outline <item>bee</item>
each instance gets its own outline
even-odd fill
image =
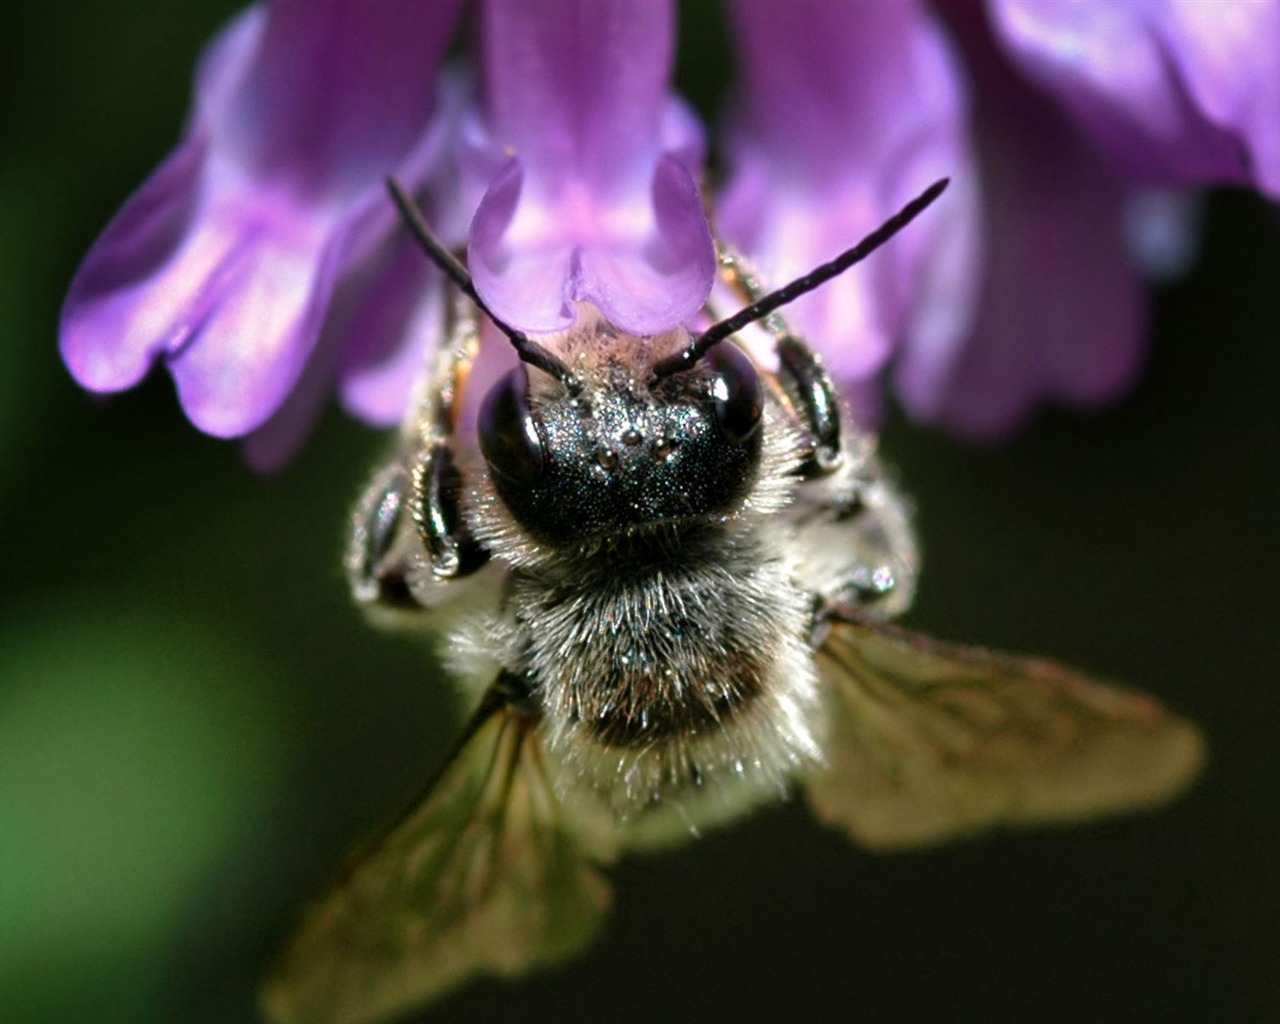
[[[1163,802],[1191,781],[1203,756],[1199,732],[1150,698],[1095,681],[1051,662],[938,642],[888,624],[911,602],[919,561],[906,501],[876,459],[874,439],[851,422],[821,361],[776,310],[858,262],[916,217],[946,186],[941,181],[856,246],[787,287],[768,293],[740,257],[722,254],[723,287],[746,307],[696,334],[683,327],[653,337],[630,336],[584,303],[570,329],[534,339],[491,316],[462,265],[432,236],[408,194],[390,183],[409,230],[460,290],[451,325],[389,462],[378,470],[353,513],[347,565],[355,598],[381,624],[435,632],[445,664],[475,708],[456,745],[411,812],[357,859],[333,889],[308,912],[277,964],[263,1001],[275,1021],[344,1024],[380,1019],[436,997],[480,973],[511,977],[568,959],[593,940],[611,899],[604,869],[625,852],[681,842],[800,788],[818,818],[871,849],[917,847],[990,829],[1076,821]],[[484,330],[504,334],[517,358],[476,403],[467,391]]]

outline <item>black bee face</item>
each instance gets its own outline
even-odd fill
[[[504,376],[487,395],[480,412],[479,437],[498,494],[521,526],[537,539],[551,544],[568,544],[615,535],[634,535],[654,526],[727,514],[752,489],[760,462],[763,398],[760,380],[750,360],[732,345],[722,345],[693,369],[657,380],[639,380],[634,371],[614,362],[599,369],[575,396],[558,386],[545,397],[532,397],[526,370],[522,365]]]

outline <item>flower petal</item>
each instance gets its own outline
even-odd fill
[[[562,0],[550,5],[530,4],[521,0],[487,0],[485,11],[483,59],[486,119],[498,148],[516,153],[541,190],[557,191],[562,173],[572,172],[598,186],[625,189],[625,185],[647,182],[664,109],[674,53],[675,27],[671,3],[629,0]]]
[[[554,226],[545,222],[540,208],[520,202],[524,186],[524,168],[519,160],[512,159],[483,196],[473,219],[468,250],[468,266],[479,294],[499,318],[528,330],[558,330],[573,323],[571,267],[575,246],[562,244]]]
[[[491,0],[486,6],[483,111],[474,115],[465,133],[470,149],[461,159],[465,186],[482,194],[473,224],[467,257],[479,292],[498,316],[523,330],[559,330],[572,324],[578,302],[596,303],[622,330],[652,334],[688,320],[705,302],[715,275],[715,251],[693,180],[703,151],[695,119],[667,93],[675,32],[671,3],[576,0],[547,5]]]
[[[73,280],[62,312],[60,343],[63,358],[78,383],[91,390],[109,392],[127,389],[140,382],[156,358],[180,348],[191,334],[185,311],[195,297],[172,276],[157,287],[156,277],[166,274],[201,217],[201,192],[209,146],[208,133],[198,125],[223,114],[261,44],[266,22],[265,10],[257,6],[242,13],[212,41],[203,56],[197,75],[198,108],[195,126],[180,145],[129,200],[97,240]],[[220,253],[204,251],[205,267],[191,267],[202,279],[218,265]]]
[[[1142,363],[1145,317],[1142,283],[1128,259],[1122,212],[1130,186],[1048,98],[1021,87],[980,26],[959,25],[976,86],[976,129],[983,161],[985,269],[977,312],[964,346],[926,347],[908,342],[896,368],[896,387],[910,413],[976,439],[992,439],[1015,429],[1046,399],[1086,406],[1113,400],[1131,385]]]
[[[241,89],[232,98],[224,116],[207,119],[218,149],[257,177],[285,180],[316,205],[345,202],[381,181],[419,137],[435,106],[435,78],[450,38],[461,0],[271,0],[262,42]]]
[[[1276,194],[1280,192],[1280,6],[1272,0],[1163,0],[1151,3],[1099,3],[1092,0],[989,0],[993,28],[1023,72],[1053,92],[1131,174],[1156,182],[1256,182]]]
[[[731,174],[716,209],[725,240],[754,258],[769,281],[778,285],[803,274],[855,243],[936,178],[973,179],[972,162],[963,134],[966,115],[963,85],[942,34],[920,5],[911,2],[853,5],[810,0],[783,6],[764,0],[737,0],[730,7],[741,52],[743,81],[735,122],[728,141]],[[850,382],[876,374],[911,323],[959,334],[964,317],[926,319],[912,312],[929,300],[921,285],[947,280],[947,301],[964,310],[977,279],[973,253],[940,249],[944,230],[952,237],[972,240],[976,192],[971,185],[950,190],[925,216],[868,261],[794,304],[785,315],[821,352],[834,373]],[[932,264],[945,251],[954,272],[947,275]]]
[[[180,245],[195,216],[196,196],[205,148],[203,139],[189,139],[164,161],[142,189],[130,198],[95,245],[73,281],[61,315],[60,350],[69,371],[81,386],[97,392],[114,392],[132,387],[141,381],[157,358],[180,347],[188,334],[182,315],[191,297],[185,290],[158,288],[153,284]]]
[[[280,471],[298,456],[305,441],[320,420],[331,394],[337,348],[332,345],[319,344],[305,365],[291,391],[268,419],[243,437],[240,450],[245,461],[253,470],[262,473],[274,473]]]
[[[912,414],[976,440],[994,440],[1020,428],[1040,404],[1051,399],[1082,407],[1103,405],[1127,391],[1138,377],[1145,352],[1145,300],[1141,281],[1126,257],[1120,214],[1123,193],[1103,170],[1086,159],[1072,168],[1058,163],[1052,173],[1052,187],[1027,188],[1015,216],[1004,220],[995,215],[987,226],[989,243],[982,298],[966,345],[933,363],[918,348],[908,347],[895,375],[899,393]]]
[[[245,437],[243,449],[247,463],[260,472],[274,472],[291,461],[323,412],[337,376],[343,407],[353,416],[375,427],[388,428],[400,423],[412,402],[413,388],[428,368],[427,355],[432,343],[442,343],[444,291],[439,270],[427,259],[414,240],[403,234],[391,237],[345,277],[336,291],[319,340],[291,392],[270,418]]]
[[[555,211],[520,202],[525,169],[514,159],[482,199],[473,222],[469,264],[478,290],[498,316],[527,330],[559,330],[573,324],[577,302],[593,302],[617,328],[641,335],[658,333],[693,317],[705,304],[710,287],[706,257],[714,258],[714,245],[696,186],[683,164],[670,155],[661,157],[654,170],[651,190],[623,203],[601,208],[585,193],[573,205],[563,199]],[[567,234],[553,219],[556,212],[579,219],[576,228]]]
[[[708,253],[714,258],[714,244],[696,185],[685,166],[671,154],[660,158],[653,174],[651,193],[652,223],[644,238],[626,239],[630,244],[618,255],[601,246],[583,249],[576,299],[594,302],[611,322],[622,329],[638,335],[655,334],[691,319],[706,303],[710,287],[705,262]],[[645,256],[641,261],[634,257],[638,251]]]
[[[1250,180],[1272,196],[1280,198],[1280,3],[1275,0],[1236,0],[1207,4],[1193,0],[1166,0],[1169,44],[1190,94],[1209,121],[1231,129],[1248,149]]]
[[[346,250],[346,236],[340,232],[327,240],[313,232],[304,233],[295,246],[285,244],[279,226],[254,230],[254,226],[237,223],[217,241],[234,241],[208,278],[198,283],[191,274],[180,274],[200,295],[190,306],[197,318],[190,323],[191,341],[168,358],[182,406],[195,426],[216,437],[237,437],[254,429],[281,405],[298,380],[314,348]]]
[[[195,115],[184,142],[109,225],[77,274],[64,309],[62,349],[76,379],[98,391],[132,387],[157,357],[169,361],[185,410],[196,425],[221,437],[254,432],[282,406],[311,361],[336,286],[342,275],[395,227],[394,214],[383,193],[382,176],[393,172],[409,185],[421,185],[439,163],[445,135],[433,83],[459,1],[367,5],[355,0],[277,0],[268,7],[248,10],[211,44],[198,73]]]
[[[401,421],[410,405],[413,386],[427,368],[426,357],[431,341],[443,346],[448,340],[441,337],[445,296],[440,273],[411,239],[400,239],[363,270],[348,295],[339,295],[335,302],[332,328],[352,340],[343,347],[339,374],[341,403],[352,416],[377,427],[392,427]]]

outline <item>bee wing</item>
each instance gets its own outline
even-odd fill
[[[375,1020],[429,1000],[481,973],[515,976],[569,958],[591,942],[611,901],[610,888],[597,867],[613,857],[609,834],[557,799],[552,788],[538,724],[500,700],[490,699],[420,804],[369,851],[357,859],[344,878],[307,914],[277,962],[262,997],[267,1016],[281,1024],[351,1024]]]
[[[1106,685],[1053,662],[944,643],[865,619],[850,609],[839,612],[817,657],[832,709],[827,766],[807,782],[808,797],[818,817],[844,830],[866,848],[889,849],[927,845],[990,828],[1072,822],[1157,804],[1172,797],[1192,780],[1204,758],[1203,740],[1195,726],[1164,709],[1151,697]]]

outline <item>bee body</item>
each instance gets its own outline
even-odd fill
[[[470,300],[460,304],[390,459],[377,471],[353,513],[346,564],[355,598],[377,624],[435,634],[443,664],[475,709],[452,752],[406,815],[363,853],[301,923],[278,961],[263,1001],[280,1024],[365,1024],[441,995],[480,973],[511,976],[566,960],[595,938],[610,901],[603,868],[628,849],[680,841],[799,788],[819,819],[875,850],[927,845],[993,828],[1062,823],[1159,804],[1193,779],[1204,754],[1198,730],[1148,697],[1104,684],[1052,662],[943,643],[887,623],[911,603],[919,563],[906,503],[875,460],[873,437],[854,427],[820,361],[774,311],[863,259],[942,193],[941,181],[838,259],[767,295],[738,258],[721,258],[727,286],[750,305],[693,337],[684,327],[652,338],[627,335],[584,304],[570,330],[536,340],[495,320],[521,361],[505,371],[487,359],[504,348],[478,326],[484,307],[465,271],[432,236],[403,190],[391,189],[418,241]]]
[[[893,612],[910,600],[917,558],[903,505],[877,469],[869,439],[846,422],[838,457],[816,472],[814,436],[778,377],[737,348],[691,373],[654,379],[654,364],[689,341],[683,330],[655,339],[624,335],[586,307],[572,330],[546,343],[582,384],[573,395],[554,379],[517,368],[495,386],[475,428],[432,429],[446,403],[458,413],[457,382],[469,376],[477,328],[462,310],[457,339],[419,408],[427,409],[389,465],[379,471],[356,513],[350,566],[356,599],[405,623],[405,593],[423,610],[417,625],[436,632],[445,661],[477,698],[499,674],[516,681],[545,725],[545,741],[564,793],[580,789],[601,797],[619,821],[643,832],[689,829],[783,794],[794,774],[821,763],[824,719],[812,644],[822,610],[835,601],[872,601]],[[478,608],[471,578],[438,554],[463,546],[484,551],[480,575],[494,596]],[[444,513],[430,488],[440,459],[458,472]],[[403,517],[387,543],[388,508]],[[442,522],[454,524],[449,538],[435,535]]]

